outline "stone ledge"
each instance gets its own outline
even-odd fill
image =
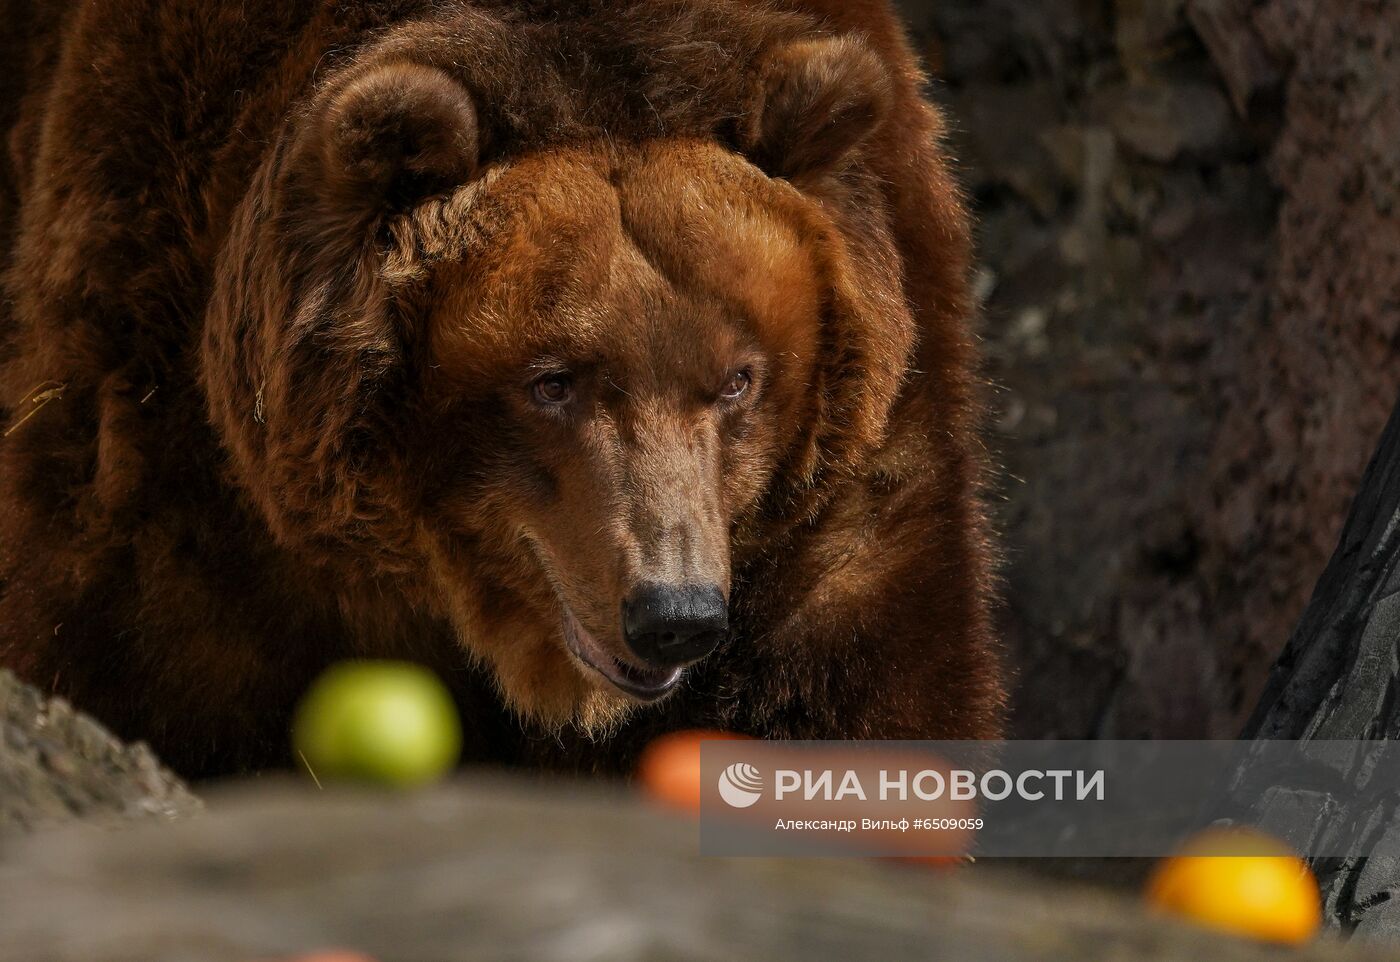
[[[1128,897],[977,866],[949,874],[856,860],[713,859],[696,857],[696,829],[617,790],[576,784],[515,781],[479,773],[421,795],[344,794],[268,780],[209,796],[208,813],[194,820],[102,832],[84,826],[19,838],[0,867],[0,962],[240,962],[333,944],[369,952],[384,962],[714,960],[950,959],[959,962],[1208,960],[1219,962],[1279,959],[1277,951],[1152,918]],[[1314,960],[1390,958],[1386,953],[1324,941],[1289,957]]]

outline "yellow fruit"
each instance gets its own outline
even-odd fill
[[[332,666],[317,679],[298,707],[293,724],[293,745],[316,780],[343,779],[403,787],[419,785],[438,779],[455,765],[461,752],[461,728],[455,705],[445,686],[430,670],[410,663],[391,661],[348,661]]]
[[[1210,829],[1197,834],[1180,852],[1159,864],[1149,882],[1145,896],[1151,905],[1207,927],[1270,942],[1297,944],[1312,938],[1323,923],[1318,883],[1307,865],[1282,843],[1260,833],[1243,829]]]

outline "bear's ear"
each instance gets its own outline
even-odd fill
[[[772,55],[761,73],[757,105],[749,117],[745,151],[768,175],[794,180],[819,176],[839,168],[856,149],[873,135],[888,115],[892,96],[890,74],[878,57],[860,40],[847,37],[798,41],[781,48]]]
[[[415,63],[397,62],[372,67],[351,78],[334,95],[321,120],[322,163],[326,189],[334,196],[350,204],[374,211],[405,207],[429,195],[469,180],[477,170],[480,154],[480,137],[477,112],[467,88],[440,69]]]

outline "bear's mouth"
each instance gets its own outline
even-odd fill
[[[683,668],[652,669],[636,666],[609,654],[579,622],[567,605],[563,604],[564,637],[571,653],[586,666],[629,697],[647,703],[657,701],[671,691],[678,683],[683,673]]]

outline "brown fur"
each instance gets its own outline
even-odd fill
[[[0,230],[9,248],[0,334],[0,661],[155,746],[183,771],[205,774],[284,762],[289,706],[324,664],[350,655],[416,657],[449,677],[467,714],[472,757],[598,767],[623,762],[650,730],[713,724],[775,737],[988,737],[999,731],[1003,685],[988,623],[989,555],[978,494],[981,464],[967,295],[968,223],[937,145],[942,126],[885,0],[749,3],[736,0],[358,0],[132,0],[40,5],[4,0],[8,142]],[[641,580],[714,582],[729,593],[731,638],[658,707],[639,709],[567,652],[564,611],[609,651],[626,659],[617,616],[624,593]],[[570,372],[567,406],[541,406],[533,384],[556,368]],[[753,379],[738,400],[718,393],[740,369]]]

